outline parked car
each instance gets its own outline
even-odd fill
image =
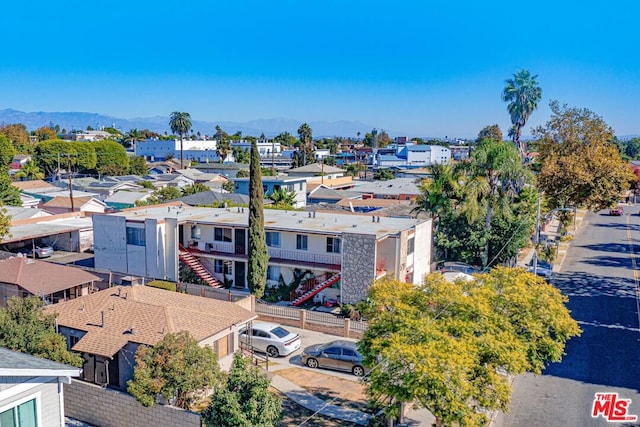
[[[620,216],[624,214],[624,209],[622,206],[618,206],[616,207],[612,207],[609,211],[609,215],[614,216]]]
[[[49,246],[35,246],[35,248],[31,248],[27,247],[19,251],[27,256],[31,257],[35,255],[36,258],[44,258],[52,256],[54,253],[53,247]]]
[[[251,332],[251,345],[255,351],[266,353],[270,357],[286,356],[299,349],[301,345],[301,340],[299,335],[291,332],[279,325],[273,323],[261,322],[254,322],[250,330]],[[240,331],[240,341],[245,344],[249,344],[249,327]]]
[[[463,262],[459,262],[445,262],[441,265],[440,270],[442,272],[461,272],[467,274],[472,274],[480,272],[478,268]]]
[[[536,274],[548,280],[552,278],[553,274],[553,265],[547,262],[542,261],[538,260],[536,268]],[[527,267],[527,271],[533,272],[533,265],[531,261]]]
[[[350,372],[359,377],[364,376],[367,371],[362,364],[362,356],[359,352],[356,343],[350,341],[338,340],[323,344],[318,344],[310,346],[304,349],[301,358],[302,363],[311,368],[324,368]]]

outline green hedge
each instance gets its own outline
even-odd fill
[[[177,284],[173,282],[158,280],[154,280],[147,283],[147,286],[163,289],[171,291],[176,292],[177,288]]]

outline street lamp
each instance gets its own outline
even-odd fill
[[[536,225],[534,237],[533,271],[533,275],[537,274],[537,264],[538,260],[537,251],[537,247],[539,242],[540,234],[540,223],[541,215],[540,211],[541,203],[541,199],[539,196],[537,201],[536,220]],[[576,231],[576,225],[577,207],[568,207],[566,208],[557,208],[549,211],[545,213],[542,217],[547,217],[557,212],[574,212],[573,222],[573,226],[574,232]]]

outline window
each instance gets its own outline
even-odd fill
[[[267,271],[267,280],[272,281],[278,281],[280,277],[280,267],[278,266],[268,266]]]
[[[296,235],[296,249],[299,250],[304,250],[304,251],[308,250],[308,236],[306,235]]]
[[[340,253],[341,239],[332,237],[327,237],[327,240],[326,251],[330,253]]]
[[[126,227],[126,240],[128,245],[145,246],[146,242],[145,229],[143,228]]]
[[[0,425],[14,427],[14,426],[25,427],[36,427],[39,425],[38,420],[36,403],[36,399],[32,399],[11,408],[0,412]]]
[[[303,189],[303,185],[302,181],[299,185],[299,190],[302,191]]]
[[[219,259],[214,260],[214,272],[218,274],[232,275],[232,262]]]
[[[266,241],[266,245],[269,247],[280,247],[280,233],[278,232],[267,232],[265,233]]]
[[[225,242],[231,242],[232,240],[232,230],[231,228],[227,228],[215,227],[214,230],[214,241]]]
[[[408,239],[407,251],[407,255],[410,255],[414,253],[415,247],[415,239],[416,238],[412,237]]]

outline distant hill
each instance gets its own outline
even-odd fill
[[[97,113],[79,112],[25,112],[12,109],[0,110],[0,123],[22,123],[30,130],[49,125],[59,125],[62,129],[73,130],[85,129],[89,126],[98,129],[103,126],[111,126],[125,133],[132,129],[149,129],[158,133],[171,132],[168,125],[169,117],[157,116],[125,119],[113,117]],[[267,136],[274,136],[286,130],[295,136],[298,128],[303,122],[285,118],[274,118],[239,122],[221,121],[217,122],[193,121],[193,131],[211,135],[215,133],[215,128],[217,124],[228,133],[232,134],[241,131],[243,135],[259,136],[262,132]],[[345,121],[331,122],[324,121],[308,122],[313,131],[314,137],[330,137],[334,136],[355,137],[359,131],[362,137],[375,126],[353,121]],[[393,132],[397,135],[401,133]]]

